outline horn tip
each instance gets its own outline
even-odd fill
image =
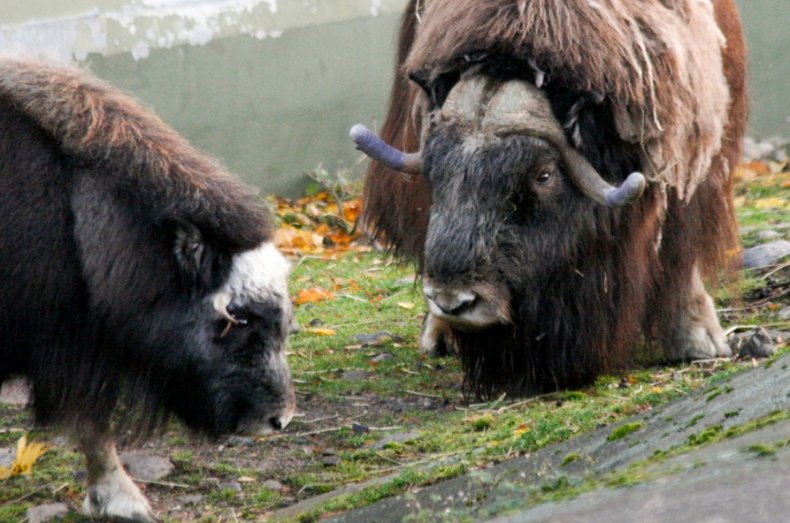
[[[605,198],[607,205],[611,207],[620,207],[631,203],[640,197],[643,193],[646,187],[646,178],[642,173],[633,171],[619,187],[606,191]]]
[[[349,136],[356,142],[363,138],[371,132],[367,127],[362,124],[356,124],[352,126],[349,132]]]

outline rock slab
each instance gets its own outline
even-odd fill
[[[345,523],[419,521],[495,521],[499,523],[565,522],[576,521],[611,523],[637,521],[644,523],[671,521],[762,523],[768,521],[786,521],[790,510],[790,474],[790,372],[790,353],[781,357],[621,423],[638,423],[642,428],[620,439],[607,439],[619,425],[608,426],[566,442],[543,448],[535,453],[336,516],[332,521]],[[597,480],[589,490],[574,499],[536,505],[530,498],[558,485],[585,485],[590,478]],[[629,465],[640,462],[643,473],[627,487],[615,488],[612,478],[628,477]],[[704,439],[705,434],[722,434],[733,428],[732,436],[705,444],[690,444]],[[678,454],[665,460],[650,460],[655,454],[672,450]],[[579,459],[565,461],[572,454]]]

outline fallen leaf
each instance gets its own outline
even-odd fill
[[[759,199],[754,202],[754,207],[761,210],[770,209],[780,209],[786,207],[787,203],[784,199],[780,198],[772,197],[774,198],[765,198]]]
[[[410,310],[414,309],[415,305],[413,303],[409,302],[398,302],[397,305],[402,308],[409,310]]]
[[[315,288],[298,290],[297,296],[294,301],[295,305],[299,306],[308,303],[316,303],[335,299],[335,295],[330,291],[317,287]]]
[[[331,329],[317,328],[309,328],[304,330],[307,333],[312,334],[320,336],[332,336],[336,335],[336,331]]]
[[[41,443],[34,443],[28,444],[26,436],[23,436],[18,440],[16,456],[10,468],[6,467],[0,467],[0,480],[4,480],[17,475],[24,474],[26,475],[31,473],[33,464],[48,450],[48,445]]]
[[[530,430],[529,424],[525,423],[521,423],[514,431],[514,436],[518,437],[524,434]]]

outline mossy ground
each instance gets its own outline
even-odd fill
[[[749,363],[722,362],[715,367],[695,365],[639,367],[615,376],[604,376],[587,388],[531,398],[503,398],[487,403],[471,403],[463,396],[461,368],[454,358],[427,358],[416,349],[424,307],[412,268],[399,266],[380,253],[354,251],[330,256],[305,256],[294,260],[291,293],[319,288],[332,292],[334,298],[298,306],[295,311],[303,330],[291,338],[289,358],[298,392],[300,414],[283,434],[252,440],[233,438],[216,442],[196,441],[175,423],[165,435],[146,444],[144,450],[170,457],[176,470],[162,482],[142,485],[164,521],[258,521],[280,508],[344,486],[376,478],[387,478],[379,484],[308,508],[289,519],[309,521],[511,458],[612,423],[699,388],[710,386],[708,397],[727,393],[722,380]],[[77,511],[84,495],[81,458],[53,433],[41,431],[32,436],[54,445],[34,466],[31,475],[11,478],[0,485],[0,521],[22,521],[28,507],[61,500]],[[789,303],[787,297],[749,309],[751,301],[763,301],[784,289],[776,285],[787,279],[786,269],[769,282],[764,272],[745,273],[740,285],[722,288],[717,299],[726,325],[780,324],[775,312]],[[751,228],[745,243],[751,243],[754,232],[790,222],[786,207],[765,211],[765,200],[787,198],[786,180],[775,179],[773,184],[762,181],[739,186],[739,218]],[[0,448],[11,446],[30,429],[30,417],[20,408],[0,405]],[[581,486],[559,485],[542,493],[548,500]],[[262,484],[271,478],[283,484],[283,489],[269,490]],[[75,511],[68,520],[83,520]],[[706,438],[724,437],[719,433],[709,433]],[[567,464],[579,458],[568,455]],[[189,501],[185,495],[201,496]]]

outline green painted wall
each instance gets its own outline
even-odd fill
[[[131,92],[201,148],[220,158],[227,166],[266,191],[297,193],[307,180],[304,174],[321,166],[329,170],[349,168],[361,173],[361,155],[353,150],[346,132],[357,121],[376,127],[381,120],[389,92],[398,19],[405,0],[28,0],[0,0],[0,52],[43,55],[64,63],[82,63],[102,77]],[[790,58],[790,32],[786,28],[790,15],[790,0],[739,0],[750,50],[752,106],[751,132],[759,137],[781,134],[790,137]]]
[[[742,16],[749,53],[750,69],[751,119],[751,132],[760,137],[775,135],[790,137],[790,0],[737,0]]]
[[[360,158],[348,136],[348,130],[356,121],[376,126],[384,109],[389,91],[393,56],[392,46],[397,16],[387,15],[319,25],[285,32],[281,37],[261,40],[245,36],[218,39],[204,46],[184,46],[153,51],[145,60],[135,61],[128,53],[107,57],[90,55],[88,63],[95,73],[134,93],[199,147],[220,157],[228,167],[268,191],[297,193],[307,180],[304,174],[322,166],[330,171],[347,168],[361,172]]]

